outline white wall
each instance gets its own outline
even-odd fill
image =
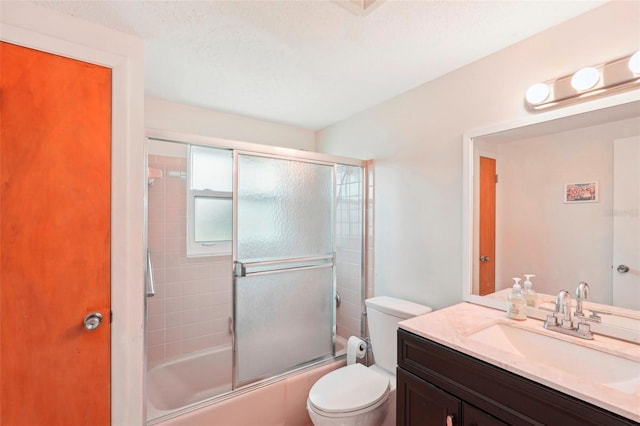
[[[462,294],[462,201],[462,134],[470,129],[522,118],[531,114],[524,109],[523,96],[529,85],[568,74],[580,68],[624,56],[640,48],[640,2],[611,2],[585,14],[410,91],[380,105],[318,132],[315,145],[320,152],[376,160],[376,221],[375,236],[376,258],[376,294],[402,297],[438,308],[459,302]]]
[[[145,127],[182,133],[276,146],[310,151],[314,150],[315,133],[314,131],[222,112],[185,105],[147,96],[145,100]]]

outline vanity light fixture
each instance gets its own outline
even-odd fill
[[[600,79],[600,72],[596,68],[590,67],[586,67],[579,70],[572,76],[571,81],[571,85],[575,90],[579,92],[583,92],[592,88],[597,84]]]
[[[629,58],[628,64],[629,70],[635,74],[640,74],[640,51],[638,51]]]
[[[533,84],[527,91],[525,97],[525,104],[529,110],[542,110],[563,105],[582,101],[595,96],[600,96],[614,92],[640,88],[640,51],[633,54],[615,60],[590,67],[583,68],[570,75],[540,83]]]
[[[549,85],[545,83],[537,83],[528,88],[526,94],[526,98],[529,103],[534,104],[539,104],[545,101],[549,96],[550,92]]]

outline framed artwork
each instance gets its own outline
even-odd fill
[[[581,182],[579,183],[568,183],[564,185],[564,203],[575,203],[598,202],[599,200],[598,182]]]

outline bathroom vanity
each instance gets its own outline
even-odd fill
[[[637,169],[638,147],[638,110],[640,103],[637,91],[529,115],[515,121],[471,130],[463,136],[463,248],[462,265],[463,299],[467,302],[400,323],[398,343],[398,425],[419,423],[453,425],[531,424],[542,425],[640,425],[640,321],[639,308],[637,218],[625,215],[602,215],[601,211],[623,211],[617,206],[629,201],[632,211],[638,211],[638,197],[614,197],[612,193],[637,194],[637,179],[631,178]],[[508,320],[505,310],[511,288],[504,289],[508,278],[528,273],[534,264],[537,277],[533,287],[538,294],[536,308],[527,308],[527,320]],[[609,200],[574,208],[563,184],[581,175],[587,169],[603,188],[608,185]],[[582,232],[585,225],[608,232]],[[496,186],[492,175],[499,175],[503,185]],[[482,194],[493,193],[498,197],[481,200]],[[581,160],[587,157],[595,160],[590,165]],[[481,203],[494,207],[481,210]],[[627,189],[613,190],[618,184]],[[494,211],[487,217],[481,212]]]
[[[466,303],[401,322],[398,332],[397,425],[429,424],[446,425],[638,425],[640,418],[640,346],[597,335],[594,341],[582,342],[571,336],[553,335],[538,320],[514,321],[506,319],[506,312]]]

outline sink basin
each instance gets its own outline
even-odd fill
[[[631,360],[575,344],[531,331],[506,324],[497,323],[469,335],[468,338],[526,358],[532,362],[548,366],[572,375],[593,381],[632,395],[640,385],[640,362]]]

